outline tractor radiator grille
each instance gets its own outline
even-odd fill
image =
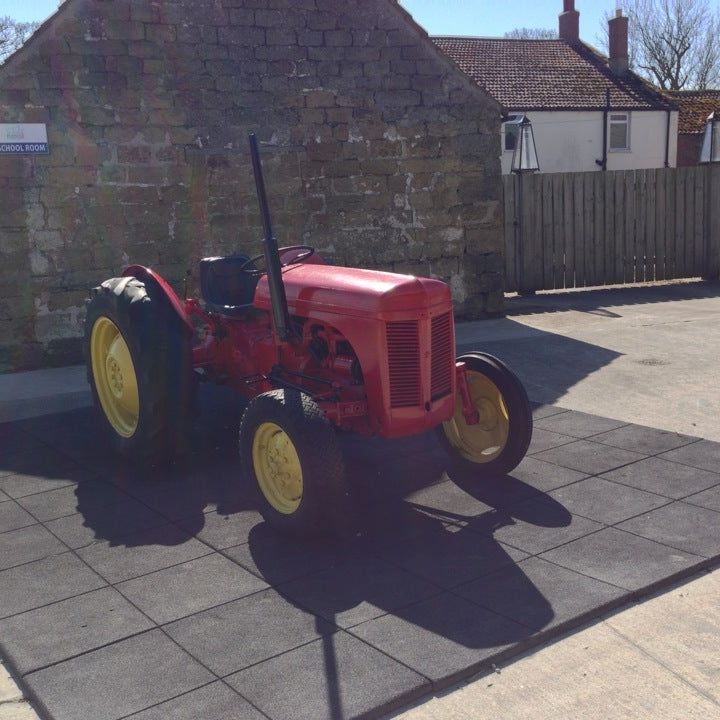
[[[454,349],[452,345],[452,322],[450,312],[432,319],[431,332],[431,400],[436,400],[450,393],[452,388],[451,374],[453,367]]]
[[[387,340],[389,363],[390,391],[391,406],[396,408],[403,407],[415,406],[421,403],[421,396],[419,338],[419,329],[416,321],[398,321],[387,323]]]

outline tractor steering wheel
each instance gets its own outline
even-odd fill
[[[280,257],[280,263],[282,267],[301,263],[314,254],[315,250],[312,246],[304,245],[285,246],[277,250]],[[264,253],[250,258],[239,267],[239,272],[253,276],[259,276],[265,273],[266,270],[254,268],[255,263],[265,258]],[[293,251],[299,251],[298,254],[286,262],[284,262],[281,256]]]

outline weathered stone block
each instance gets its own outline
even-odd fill
[[[161,43],[169,43],[178,39],[175,25],[147,23],[144,25],[145,31],[145,39],[150,42]],[[132,38],[135,39],[142,39],[140,38]]]
[[[336,28],[338,23],[337,16],[332,12],[314,11],[305,12],[305,19],[308,29],[313,30],[332,30]]]

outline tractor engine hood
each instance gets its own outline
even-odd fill
[[[447,304],[451,302],[450,288],[441,281],[380,271],[315,264],[298,264],[285,267],[282,274],[290,313],[301,316],[309,316],[313,311],[364,317],[428,308],[438,304]],[[254,303],[255,308],[270,311],[271,303],[267,277],[263,275],[257,286]]]

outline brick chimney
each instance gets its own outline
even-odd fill
[[[629,65],[628,52],[628,17],[622,16],[622,9],[617,9],[615,17],[609,19],[608,23],[609,37],[609,59],[608,63],[612,73],[621,77],[627,74]]]
[[[579,43],[579,12],[575,10],[574,4],[574,0],[563,0],[563,11],[559,16],[559,38],[570,43]]]

